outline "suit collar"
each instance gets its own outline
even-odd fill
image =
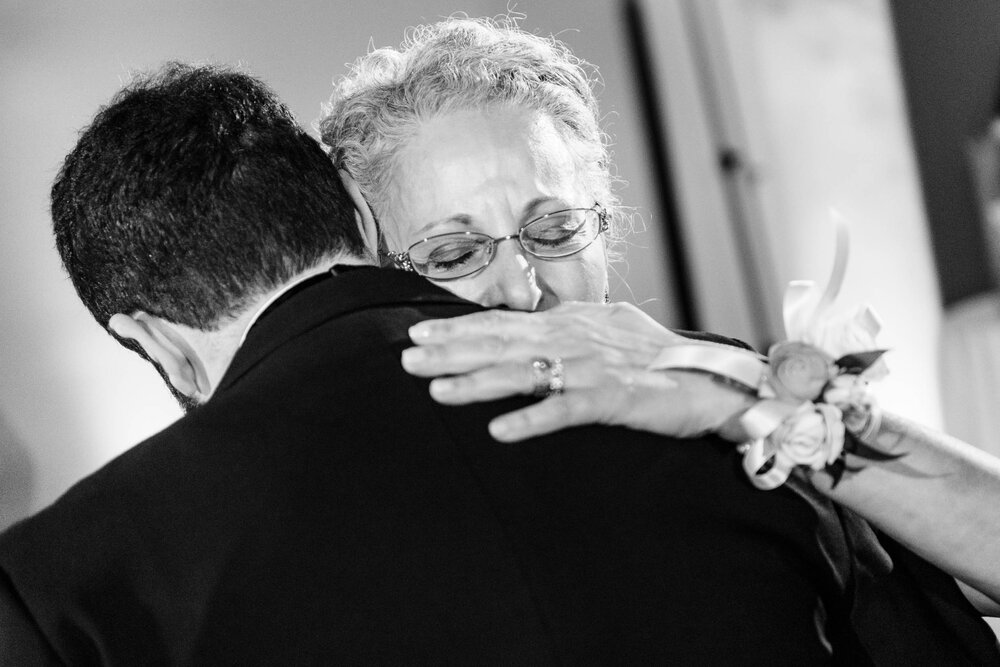
[[[367,308],[396,306],[416,303],[469,303],[412,272],[363,266],[338,266],[330,271],[311,278],[286,292],[259,316],[220,382],[216,393],[222,393],[259,362],[289,340],[328,320]]]
[[[280,301],[285,300],[293,293],[301,289],[310,282],[318,282],[325,279],[333,267],[315,269],[308,273],[292,281],[266,300],[256,312],[247,324],[239,341],[239,347],[243,346],[251,330],[263,315],[276,306]]]

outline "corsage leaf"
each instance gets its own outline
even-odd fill
[[[862,373],[878,361],[888,350],[883,349],[853,353],[842,356],[834,362],[840,369],[842,373],[858,375]]]

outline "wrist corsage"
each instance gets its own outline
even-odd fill
[[[691,346],[664,349],[650,368],[683,368],[709,372],[756,394],[759,399],[739,420],[751,439],[740,446],[743,467],[752,483],[759,488],[772,489],[782,485],[797,466],[829,471],[836,485],[846,470],[845,451],[870,459],[895,459],[866,445],[877,435],[882,417],[870,385],[888,373],[875,339],[882,325],[871,308],[865,306],[845,315],[834,313],[831,308],[843,281],[848,251],[845,227],[839,226],[833,272],[825,290],[803,280],[790,283],[785,294],[783,310],[786,339],[771,346],[766,360],[734,348],[709,353],[683,349]],[[750,355],[756,360],[756,365],[749,362]],[[856,437],[846,438],[848,432]]]
[[[844,454],[846,450],[872,459],[881,456],[863,444],[877,434],[881,419],[881,412],[871,390],[871,382],[886,374],[881,349],[846,354],[836,358],[828,351],[800,340],[790,340],[773,345],[768,354],[768,370],[758,386],[759,401],[741,417],[741,424],[752,439],[740,446],[743,456],[743,466],[752,483],[762,489],[772,489],[783,484],[796,466],[829,471],[837,484],[846,469]],[[839,325],[845,327],[871,327],[873,345],[877,322],[865,308],[856,317]],[[849,442],[844,436],[849,431],[857,438]],[[818,326],[830,326],[821,319]]]

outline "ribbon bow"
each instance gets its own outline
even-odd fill
[[[760,399],[740,419],[751,440],[741,446],[744,468],[753,484],[763,489],[772,489],[782,485],[795,467],[802,464],[817,470],[838,462],[845,445],[843,411],[871,414],[873,403],[867,384],[887,373],[881,358],[885,351],[876,348],[875,338],[882,327],[879,318],[867,304],[847,315],[835,313],[832,308],[843,282],[848,258],[848,235],[844,221],[835,215],[837,239],[833,270],[824,289],[809,281],[792,281],[785,290],[783,312],[786,340],[771,346],[766,360],[747,350],[718,345],[691,344],[664,348],[649,366],[650,370],[681,369],[709,372],[757,394]]]

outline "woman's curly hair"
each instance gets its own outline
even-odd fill
[[[335,164],[353,177],[377,218],[385,216],[391,205],[397,153],[415,134],[422,120],[453,111],[510,107],[530,109],[548,115],[579,162],[590,194],[614,215],[616,211],[607,141],[599,126],[595,87],[599,81],[596,69],[573,55],[567,46],[554,38],[542,38],[518,28],[514,19],[474,19],[453,18],[408,29],[401,48],[379,48],[356,60],[349,74],[335,82],[334,91],[319,123],[320,134]],[[614,239],[617,225],[612,225]]]

